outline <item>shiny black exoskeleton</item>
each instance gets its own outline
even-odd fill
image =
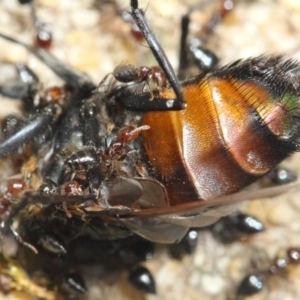
[[[213,225],[211,226],[212,234],[223,243],[231,243],[237,240],[248,237],[254,234],[260,233],[260,232],[264,231],[264,225],[256,218],[248,214],[240,213],[236,213],[222,218]]]
[[[95,147],[86,147],[86,148],[78,150],[77,152],[73,154],[65,160],[65,165],[72,170],[87,170],[99,164],[100,159],[99,158],[99,154],[98,156]]]
[[[271,279],[277,275],[285,277],[288,273],[290,268],[297,266],[298,268],[300,261],[300,248],[290,248],[286,250],[285,256],[280,255],[276,257],[271,263],[268,269],[257,271],[253,271],[255,272],[249,274],[242,280],[237,289],[236,295],[238,299],[244,299],[244,297],[251,296],[256,294],[263,290]]]
[[[155,294],[156,292],[155,282],[153,277],[151,273],[150,273],[148,269],[142,266],[136,266],[138,267],[133,267],[130,271],[129,277],[129,281],[136,287],[141,290],[145,292]]]

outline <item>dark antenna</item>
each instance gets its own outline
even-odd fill
[[[177,99],[176,99],[180,109],[184,109],[186,105],[181,88],[180,84],[176,75],[164,51],[157,40],[148,23],[146,19],[142,10],[138,8],[138,0],[130,0],[132,12],[132,16],[147,42],[152,52],[158,63],[164,72],[168,80],[176,95]]]

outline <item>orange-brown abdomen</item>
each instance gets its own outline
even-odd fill
[[[156,177],[166,186],[171,204],[187,202],[202,199],[209,199],[234,192],[249,184],[266,173],[288,155],[288,149],[283,150],[285,128],[292,118],[288,114],[284,97],[289,98],[289,94],[277,95],[264,86],[250,80],[237,80],[232,75],[224,76],[212,74],[203,78],[186,83],[182,88],[187,105],[185,110],[177,112],[150,112],[145,114],[142,123],[150,126],[150,130],[143,132],[145,149],[151,166]],[[171,90],[166,90],[166,97],[170,96]],[[289,118],[287,122],[284,118]]]

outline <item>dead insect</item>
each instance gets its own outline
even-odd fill
[[[232,205],[246,199],[278,194],[298,184],[250,192],[238,191],[263,176],[284,159],[299,149],[300,116],[299,91],[299,62],[280,56],[263,56],[237,61],[221,68],[217,67],[180,83],[136,0],[131,0],[132,16],[143,34],[163,73],[156,77],[155,86],[151,87],[148,82],[155,77],[148,69],[145,76],[138,74],[139,68],[127,67],[113,72],[117,81],[107,88],[102,83],[98,87],[84,74],[69,67],[41,48],[33,47],[0,33],[1,37],[24,47],[41,60],[65,82],[65,87],[51,89],[44,93],[40,91],[38,80],[28,68],[22,68],[19,82],[1,86],[0,92],[10,97],[23,99],[29,116],[23,120],[11,119],[5,122],[3,138],[0,143],[0,157],[4,159],[19,155],[21,159],[16,173],[23,173],[22,193],[14,193],[8,200],[5,190],[1,202],[1,235],[6,236],[14,235],[21,244],[17,256],[23,267],[33,273],[40,268],[52,279],[48,289],[58,291],[57,297],[70,297],[69,293],[79,295],[86,290],[84,282],[73,275],[87,269],[97,275],[122,268],[130,268],[130,282],[144,290],[154,293],[155,289],[151,274],[138,264],[150,255],[154,243],[173,243],[182,239],[192,227],[203,227],[213,223],[233,209]],[[68,280],[72,292],[59,286],[54,279],[57,273]],[[31,160],[37,162],[25,172],[26,167]],[[189,249],[193,248],[194,239],[189,236]],[[49,100],[42,100],[50,93]],[[148,91],[143,88],[146,82]]]

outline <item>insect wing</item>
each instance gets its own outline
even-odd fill
[[[207,226],[215,222],[221,217],[226,215],[235,210],[240,202],[247,200],[254,200],[260,198],[274,197],[286,192],[297,190],[299,190],[300,186],[300,182],[295,182],[290,184],[257,190],[242,191],[240,192],[206,201],[193,202],[175,206],[142,210],[131,213],[130,215],[146,220],[151,216],[164,222],[178,226],[189,227],[202,227]],[[143,221],[139,222],[141,229],[143,226]]]
[[[164,220],[159,217],[147,217],[145,218],[130,218],[122,220],[123,225],[130,229],[130,230],[148,240],[158,243],[170,244],[175,243],[181,240],[185,235],[189,229],[189,227],[187,227],[170,223],[169,220]]]

